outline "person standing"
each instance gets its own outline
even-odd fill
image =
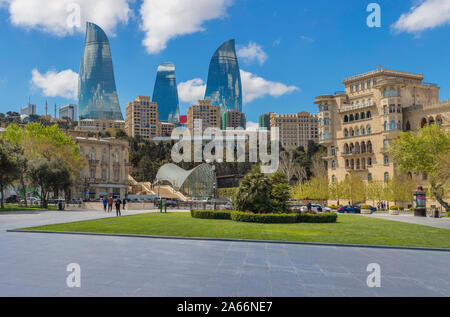
[[[103,202],[104,210],[106,213],[107,211],[108,200],[106,196],[103,198]]]
[[[118,198],[115,203],[116,207],[116,215],[117,217],[121,216],[121,206],[122,202],[120,198]]]
[[[124,199],[122,203],[123,205],[123,210],[125,210],[126,209],[127,199]]]
[[[111,213],[112,211],[113,206],[114,202],[113,198],[112,197],[111,195],[108,199],[108,212]]]

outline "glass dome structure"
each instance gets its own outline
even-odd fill
[[[214,167],[208,164],[203,164],[189,171],[183,169],[174,164],[169,163],[161,167],[157,174],[156,179],[157,183],[164,185],[169,184],[176,190],[188,197],[196,197],[203,198],[215,196],[216,178]]]

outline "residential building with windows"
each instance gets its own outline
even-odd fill
[[[113,138],[100,139],[96,138],[80,137],[73,138],[80,147],[82,156],[86,158],[87,162],[86,167],[82,170],[79,178],[71,193],[72,198],[80,199],[98,199],[112,194],[116,197],[124,198],[127,193],[129,169],[131,165],[129,161],[129,143],[125,140],[120,140]]]
[[[270,125],[271,129],[278,127],[280,136],[280,143],[283,148],[288,149],[294,149],[302,146],[306,149],[310,141],[319,142],[318,118],[317,116],[306,112],[301,112],[297,114],[280,114],[270,113]]]
[[[79,120],[77,129],[82,131],[97,132],[102,132],[108,130],[121,130],[125,129],[125,121],[116,121],[104,119],[95,120],[93,119],[85,119],[80,121]]]
[[[69,105],[62,106],[60,107],[59,112],[59,119],[69,118],[69,119],[73,121],[77,121],[78,119],[77,114],[77,110],[78,106],[74,104],[67,104]]]
[[[259,120],[258,125],[259,125],[259,129],[266,130],[270,130],[270,124],[271,114],[273,113],[267,113],[259,116]]]
[[[32,104],[27,104],[21,108],[21,115],[28,115],[26,116],[36,115],[36,105]]]
[[[222,115],[222,120],[221,127],[222,125],[222,130],[226,130],[229,128],[235,129],[240,128],[245,129],[246,127],[246,119],[245,114],[240,112],[236,110],[232,110],[230,111],[224,112]]]
[[[423,74],[419,74],[380,68],[376,70],[344,79],[345,91],[317,97],[315,103],[319,108],[319,131],[320,144],[327,147],[328,153],[324,159],[328,162],[328,174],[331,182],[342,181],[350,175],[355,175],[366,181],[378,180],[387,182],[397,175],[396,167],[389,153],[389,147],[402,131],[415,131],[427,124],[435,123],[450,129],[450,101],[439,102],[439,88],[436,84],[425,83]]]
[[[217,106],[211,104],[211,100],[200,100],[197,105],[192,105],[188,110],[188,128],[192,136],[194,135],[194,132],[200,134],[207,128],[214,128],[221,129],[221,107]],[[196,120],[202,120],[202,131],[194,131],[194,124]]]
[[[158,104],[154,102],[151,102],[150,97],[146,96],[138,96],[135,101],[129,102],[126,106],[126,120],[125,129],[128,135],[132,137],[136,137],[139,136],[145,139],[149,139],[160,136],[159,119],[158,108]]]

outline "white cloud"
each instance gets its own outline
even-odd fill
[[[418,5],[411,8],[409,12],[402,14],[398,21],[393,24],[392,27],[395,31],[402,32],[414,33],[426,30],[427,29],[432,29],[443,25],[450,24],[450,0],[426,0]]]
[[[64,36],[73,34],[76,32],[84,32],[86,20],[97,24],[105,30],[108,34],[113,35],[114,28],[120,23],[127,23],[131,14],[131,10],[128,4],[127,0],[37,0],[3,0],[0,4],[6,3],[10,14],[10,21],[15,26],[27,29],[37,29],[41,31],[59,36]]]
[[[268,57],[261,46],[259,44],[252,42],[248,42],[250,43],[246,46],[238,46],[237,53],[238,57],[249,63],[256,61],[261,65],[263,65],[267,59]]]
[[[311,43],[315,42],[313,41],[315,40],[311,38],[304,35],[301,35],[300,38],[301,39],[304,41]]]
[[[146,48],[148,53],[153,54],[158,53],[165,49],[169,40],[176,37],[206,30],[203,25],[205,22],[226,16],[226,9],[233,4],[233,0],[144,0],[140,9],[141,19],[141,28],[146,34],[143,44]]]
[[[244,103],[249,103],[256,99],[259,99],[269,95],[276,98],[293,92],[299,90],[299,88],[295,86],[288,86],[282,83],[269,81],[263,78],[246,71],[241,70],[241,76],[242,80],[243,90]]]
[[[43,96],[50,97],[61,97],[69,99],[77,99],[78,83],[78,74],[69,69],[64,71],[58,72],[51,70],[44,74],[41,74],[36,68],[32,72],[32,77],[31,82],[33,86],[38,88],[42,90]]]
[[[179,97],[181,101],[186,103],[195,104],[200,100],[204,99],[206,89],[206,85],[202,79],[197,78],[184,82],[180,83],[178,86],[178,91]]]
[[[276,98],[293,92],[299,90],[299,88],[295,86],[288,86],[282,83],[270,81],[246,71],[241,70],[241,75],[243,90],[243,102],[247,104],[255,100],[268,96],[274,97]],[[201,79],[197,78],[178,84],[178,91],[180,100],[187,103],[196,104],[198,100],[204,99],[206,88],[206,83]]]

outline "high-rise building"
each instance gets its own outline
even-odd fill
[[[239,66],[235,48],[235,40],[231,40],[226,42],[221,46],[217,50],[211,59],[205,96],[205,100],[211,100],[212,105],[216,105],[220,107],[222,113],[231,110],[236,110],[242,113],[242,86]]]
[[[84,49],[80,67],[79,78],[79,88],[78,92],[80,120],[87,119],[98,120],[103,118],[114,121],[123,121],[123,117],[120,107],[116,87],[109,41],[104,31],[98,26],[88,21],[86,29],[86,37]]]
[[[202,130],[209,128],[214,128],[221,129],[221,110],[219,106],[212,105],[210,100],[200,100],[197,105],[191,106],[188,110],[188,122],[187,126],[192,136],[195,134],[201,134],[203,131],[194,130],[195,127],[194,124],[196,120],[202,120]]]
[[[21,108],[21,115],[28,115],[28,116],[32,115],[36,115],[36,105],[32,104],[27,104]]]
[[[175,71],[175,65],[172,63],[162,63],[158,68],[157,77],[155,83],[153,95],[153,99],[152,100],[158,104],[159,120],[162,122],[178,123],[180,110],[179,109],[179,101],[178,94]]]
[[[73,121],[77,121],[78,120],[77,115],[77,110],[78,106],[74,104],[67,104],[69,105],[62,106],[60,107],[59,112],[59,119],[68,118]]]
[[[150,139],[159,136],[159,129],[158,104],[151,101],[149,96],[138,96],[135,101],[129,102],[126,106],[126,121],[125,128],[128,135],[134,137],[139,136],[145,139]]]
[[[241,128],[245,130],[246,126],[246,119],[245,114],[240,112],[236,110],[231,110],[233,111],[228,111],[223,113],[222,116],[222,130],[226,130],[229,128],[238,129],[236,128]]]
[[[345,91],[317,97],[315,102],[319,107],[320,129],[320,144],[327,147],[328,154],[324,158],[328,163],[328,175],[331,182],[342,181],[349,175],[353,175],[365,181],[375,180],[388,182],[398,174],[392,158],[389,153],[389,147],[402,131],[416,131],[425,125],[435,123],[450,131],[450,101],[439,102],[439,89],[438,85],[423,82],[424,76],[420,74],[381,68],[373,71],[344,79]],[[427,175],[416,175],[422,183]]]
[[[270,116],[270,123],[271,129],[279,127],[280,143],[285,149],[293,149],[302,146],[306,148],[310,141],[319,142],[319,123],[317,115],[313,115],[306,112],[302,112],[297,114],[286,114],[282,115],[271,113]]]
[[[270,118],[272,113],[267,113],[259,116],[259,129],[264,130],[270,130]]]

